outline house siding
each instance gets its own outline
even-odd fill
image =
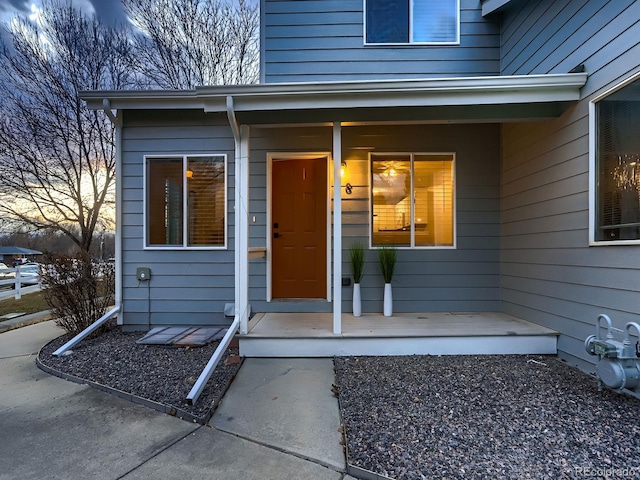
[[[347,163],[347,170],[342,182],[353,184],[352,195],[342,194],[343,250],[343,277],[350,277],[349,246],[354,240],[363,240],[369,245],[370,211],[369,148],[373,147],[375,152],[456,152],[457,249],[399,250],[394,284],[394,312],[445,311],[495,311],[500,309],[499,249],[500,199],[499,124],[479,125],[423,125],[342,127],[342,157]],[[251,185],[250,216],[256,216],[256,223],[250,226],[250,241],[252,246],[265,246],[267,206],[267,185],[266,162],[268,153],[301,152],[331,152],[331,127],[307,128],[252,129],[250,180]],[[267,267],[265,258],[250,261],[250,302],[254,311],[331,311],[333,305],[327,301],[307,302],[266,302]],[[366,251],[365,275],[362,284],[363,312],[382,312],[383,281],[378,265],[377,250]],[[351,287],[343,287],[342,311],[351,312]]]
[[[123,189],[122,241],[123,279],[123,320],[128,329],[146,329],[148,325],[202,325],[228,323],[223,314],[224,303],[234,302],[234,187],[233,138],[225,116],[190,112],[144,112],[126,112],[122,138],[123,160],[121,180]],[[400,250],[394,280],[394,311],[399,312],[442,311],[495,311],[500,309],[499,240],[500,220],[500,181],[499,125],[425,125],[343,127],[343,158],[349,163],[344,181],[353,184],[353,195],[343,194],[343,276],[350,277],[349,246],[357,238],[369,243],[370,196],[369,151],[364,148],[372,145],[377,152],[455,152],[456,163],[457,249]],[[144,155],[221,153],[228,154],[228,248],[224,250],[144,250],[143,245],[143,183]],[[266,247],[268,202],[267,156],[276,153],[330,153],[332,148],[332,129],[327,127],[253,128],[250,133],[250,215],[249,246]],[[267,262],[265,257],[249,261],[249,300],[254,312],[331,312],[334,304],[328,301],[267,301]],[[368,250],[362,290],[363,312],[381,312],[383,283],[377,260],[377,250]],[[137,267],[150,267],[150,282],[138,282],[135,275]],[[343,287],[343,312],[351,311],[351,287]]]
[[[122,171],[118,180],[122,183],[122,237],[123,321],[129,329],[147,329],[148,325],[207,325],[228,323],[223,314],[224,304],[234,301],[234,259],[233,246],[234,214],[232,209],[234,192],[234,141],[226,116],[205,114],[201,112],[181,111],[163,112],[125,111],[122,135]],[[143,185],[144,155],[219,153],[227,155],[227,219],[228,223],[227,250],[145,250],[143,244]],[[150,267],[151,277],[148,282],[139,282],[136,278],[137,267]]]
[[[595,319],[601,312],[610,315],[616,327],[621,328],[628,321],[640,321],[638,302],[640,291],[640,246],[589,246],[589,101],[640,69],[640,2],[620,0],[606,2],[578,1],[557,2],[544,0],[518,3],[519,8],[508,11],[503,22],[503,74],[565,73],[577,65],[584,64],[589,76],[580,101],[557,120],[533,123],[503,124],[502,213],[502,294],[504,311],[559,331],[559,357],[588,370],[595,359],[585,352],[584,339],[594,332]]]
[[[330,81],[473,76],[499,74],[500,62],[500,47],[499,24],[495,19],[482,18],[481,0],[460,0],[460,44],[452,46],[432,46],[418,45],[386,46],[364,45],[363,28],[363,0],[261,0],[261,81],[265,83]]]

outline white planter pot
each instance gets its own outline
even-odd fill
[[[392,316],[393,312],[392,286],[390,283],[386,283],[384,287],[384,298],[383,296],[384,305],[383,310],[384,316],[388,317]]]
[[[354,283],[353,290],[352,309],[354,317],[360,317],[362,312],[361,307],[361,292],[359,283]]]

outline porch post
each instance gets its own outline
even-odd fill
[[[342,284],[341,280],[342,276],[342,217],[341,194],[341,165],[342,161],[341,154],[341,122],[338,121],[333,123],[333,166],[334,186],[333,193],[334,197],[333,208],[333,270],[334,274],[333,279],[333,331],[334,335],[340,335],[342,327],[341,322]]]
[[[240,125],[239,138],[236,142],[235,163],[235,240],[236,244],[235,255],[236,270],[235,275],[235,296],[236,314],[239,318],[239,324],[240,334],[246,334],[248,330],[249,307],[248,298],[249,277],[248,273],[249,205],[249,144],[250,130],[248,125]]]

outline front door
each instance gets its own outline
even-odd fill
[[[272,169],[272,223],[271,227],[272,242],[272,295],[273,299],[292,298],[327,298],[327,261],[326,256],[327,238],[327,158],[315,159],[299,159],[273,160]]]

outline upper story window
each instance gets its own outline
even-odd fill
[[[145,247],[157,248],[178,247],[207,248],[214,247],[226,247],[226,155],[187,155],[183,156],[146,156],[145,213]]]
[[[365,0],[364,6],[365,16],[365,44],[457,44],[459,40],[459,0]]]
[[[597,242],[639,243],[640,237],[640,136],[637,129],[640,124],[640,77],[636,76],[591,101],[591,137],[592,141],[591,156],[592,199],[595,203],[592,207],[592,241]]]
[[[394,245],[400,247],[454,247],[455,223],[454,153],[404,153],[396,154],[371,154],[372,215],[371,230],[371,246]]]

